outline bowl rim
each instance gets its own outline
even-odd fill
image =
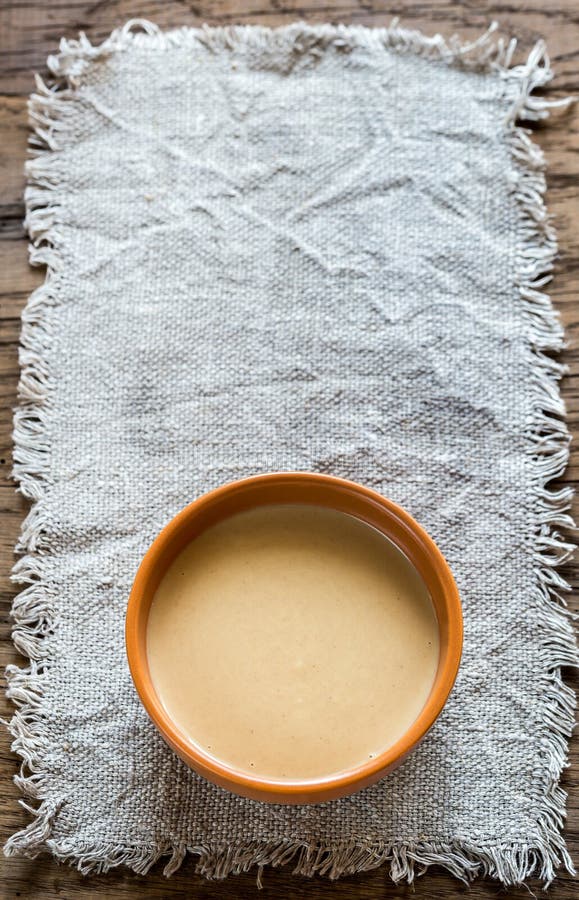
[[[125,623],[125,643],[130,672],[139,697],[153,723],[169,745],[190,767],[209,780],[238,794],[272,802],[318,802],[349,794],[377,780],[401,762],[430,729],[441,712],[453,687],[460,663],[463,638],[463,623],[460,596],[448,563],[431,537],[403,507],[373,490],[355,482],[329,475],[296,471],[267,473],[229,482],[200,496],[184,508],[168,522],[153,541],[139,565],[128,600]],[[149,605],[144,601],[150,580],[183,527],[211,505],[223,500],[227,495],[269,485],[289,486],[296,481],[329,487],[340,493],[353,491],[365,502],[380,508],[397,521],[418,540],[429,556],[441,585],[448,618],[448,633],[445,652],[428,699],[420,714],[399,740],[375,757],[347,770],[322,777],[297,781],[280,780],[241,771],[206,753],[181,731],[165,709],[156,693],[149,670],[142,637],[146,633]],[[313,505],[335,508],[329,503],[318,502]],[[240,511],[235,509],[224,515],[223,519]]]

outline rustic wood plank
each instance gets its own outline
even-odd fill
[[[59,38],[85,30],[94,42],[103,39],[112,29],[132,17],[147,17],[165,26],[250,22],[276,26],[296,19],[386,25],[397,14],[406,26],[447,35],[458,32],[466,38],[476,37],[492,18],[499,20],[503,34],[518,36],[522,54],[540,35],[547,38],[557,76],[552,88],[556,94],[579,92],[579,19],[576,0],[475,2],[456,0],[395,0],[391,5],[379,0],[179,0],[27,0],[4,0],[0,9],[0,175],[0,459],[0,666],[19,659],[9,639],[9,607],[14,592],[9,580],[13,546],[27,507],[10,480],[12,412],[18,376],[17,347],[20,309],[43,275],[29,268],[22,218],[23,165],[27,134],[26,98],[33,87],[33,71],[43,71],[46,56],[56,48]],[[579,109],[567,115],[556,114],[548,126],[537,129],[536,136],[548,159],[548,203],[558,230],[561,254],[552,288],[553,299],[561,313],[571,343],[564,357],[571,371],[562,388],[568,405],[570,429],[579,434],[579,189]],[[194,874],[194,862],[188,861],[170,881],[163,878],[158,866],[145,878],[122,871],[88,879],[48,858],[0,862],[0,897],[53,898],[101,897],[120,900],[136,895],[147,898],[195,897],[210,900],[234,896],[244,898],[256,896],[255,875],[240,876],[224,883],[208,883]],[[332,884],[323,879],[294,878],[288,870],[265,871],[263,896],[356,898],[403,897],[459,899],[466,890],[443,872],[432,871],[412,888],[391,885],[381,869]],[[17,764],[4,731],[0,737],[0,841],[27,822],[29,816],[17,806],[18,793],[11,780]],[[563,784],[570,793],[567,837],[572,854],[579,860],[579,741],[575,739]],[[548,895],[555,900],[576,900],[577,888],[567,875],[559,879]],[[498,885],[480,880],[467,891],[472,900],[497,896]],[[563,483],[579,484],[579,449],[575,448]],[[530,895],[525,887],[506,892],[507,896],[522,900]],[[567,577],[576,586],[579,581],[579,566],[568,566]],[[11,715],[3,695],[0,700],[0,716]]]

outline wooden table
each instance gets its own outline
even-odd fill
[[[0,388],[2,400],[0,416],[0,666],[18,659],[10,640],[9,608],[14,593],[9,578],[14,543],[26,508],[11,480],[11,407],[15,404],[18,374],[17,349],[20,310],[43,275],[27,267],[27,242],[22,225],[23,162],[26,155],[27,127],[26,99],[33,86],[33,71],[43,71],[46,56],[56,49],[60,36],[74,37],[83,29],[95,43],[103,39],[112,29],[132,17],[147,17],[163,26],[237,23],[242,22],[277,25],[301,18],[311,21],[353,22],[376,26],[387,24],[393,15],[400,16],[404,25],[448,36],[457,31],[467,39],[479,35],[491,19],[496,18],[507,36],[517,36],[524,51],[540,36],[547,38],[556,75],[552,95],[579,94],[579,20],[577,0],[500,0],[477,3],[443,0],[321,0],[147,0],[3,0],[0,9],[0,294]],[[571,371],[563,386],[573,430],[579,428],[579,307],[576,299],[579,286],[579,106],[569,115],[556,114],[548,125],[537,130],[536,137],[548,159],[548,204],[558,227],[561,254],[551,293],[567,327],[570,346],[565,355]],[[209,883],[197,876],[191,859],[168,881],[162,876],[159,865],[145,878],[119,869],[105,876],[87,878],[45,856],[36,860],[3,860],[0,864],[0,898],[67,898],[79,897],[214,898],[258,896],[253,873],[227,881]],[[265,870],[263,898],[377,898],[413,895],[426,898],[491,897],[503,892],[496,883],[479,881],[469,890],[442,872],[432,870],[413,887],[391,885],[383,869],[331,883],[321,878],[309,880],[292,876],[290,870]],[[0,842],[29,819],[17,803],[18,793],[11,780],[17,765],[4,729],[0,737]],[[572,746],[572,765],[563,778],[570,795],[567,834],[570,850],[579,862],[579,740]],[[550,889],[549,900],[570,900],[577,897],[577,886],[565,875]],[[576,447],[565,481],[574,484],[579,477],[579,451]],[[527,898],[530,892],[523,888],[506,892],[510,898]],[[566,577],[577,586],[579,569],[570,567]],[[10,716],[10,708],[2,695],[0,715]]]

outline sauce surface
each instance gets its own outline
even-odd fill
[[[420,576],[403,553],[375,529],[344,513],[306,505],[272,505],[237,514],[208,529],[185,548],[163,577],[150,608],[147,636],[148,661],[155,690],[168,713],[185,736],[217,759],[247,773],[283,780],[301,781],[334,774],[367,761],[395,743],[418,716],[427,699],[435,677],[439,654],[438,624],[430,596]]]

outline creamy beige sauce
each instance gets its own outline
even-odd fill
[[[215,758],[245,772],[283,780],[305,780],[333,774],[365,762],[395,743],[418,716],[431,690],[439,659],[438,624],[425,583],[403,553],[390,541],[368,525],[340,512],[302,505],[276,505],[238,514],[212,527],[190,543],[170,567],[157,590],[149,615],[147,642],[150,671],[158,696],[180,731]]]

